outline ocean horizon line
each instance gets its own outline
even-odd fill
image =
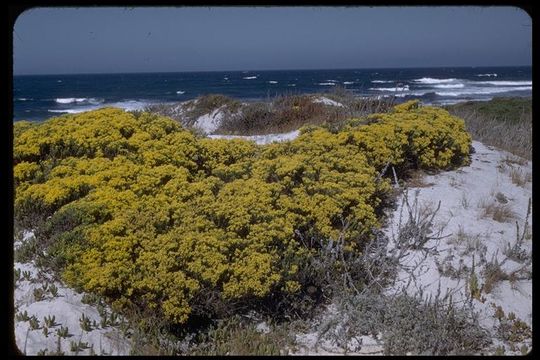
[[[495,68],[499,69],[508,68],[532,68],[532,65],[506,65],[496,66],[473,65],[469,66],[432,66],[422,67],[416,66],[412,67],[408,66],[398,67],[373,67],[351,68],[317,68],[312,69],[308,68],[296,69],[255,69],[233,70],[196,70],[174,71],[152,71],[130,72],[101,72],[79,73],[61,73],[39,74],[13,74],[13,77],[38,76],[70,76],[93,75],[119,75],[168,74],[191,73],[201,73],[240,72],[276,72],[293,71],[297,72],[306,71],[340,71],[363,70],[391,70],[408,69],[412,70],[417,69],[444,69],[448,68],[465,69],[472,69],[476,68],[487,69]]]

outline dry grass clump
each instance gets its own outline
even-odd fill
[[[497,261],[493,261],[486,264],[483,271],[484,280],[484,284],[482,289],[484,293],[488,294],[492,292],[493,288],[499,283],[505,280],[509,280],[509,276],[501,269],[500,265]]]
[[[448,106],[447,109],[450,113],[465,120],[467,129],[471,134],[473,138],[480,141],[485,144],[495,146],[527,159],[532,160],[532,113],[531,109],[532,101],[530,98],[496,98],[487,102],[470,102]]]
[[[425,171],[420,169],[411,169],[405,174],[403,174],[403,176],[406,180],[406,186],[412,188],[426,187],[430,187],[434,185],[434,183],[426,182],[425,180],[425,176],[427,175]]]
[[[527,164],[527,160],[519,156],[514,156],[516,155],[508,154],[510,155],[506,155],[504,159],[502,161],[508,165],[510,165],[510,166],[515,164],[518,165],[523,166]]]
[[[477,206],[483,210],[482,217],[487,218],[491,218],[496,221],[501,222],[508,222],[516,217],[516,213],[512,209],[511,204],[503,204],[499,203],[486,199],[482,199]]]
[[[345,296],[337,301],[338,310],[335,315],[320,326],[320,339],[329,340],[348,351],[359,351],[363,345],[353,339],[361,335],[382,335],[382,347],[385,355],[404,355],[409,353],[416,355],[448,355],[471,354],[479,351],[490,343],[489,334],[479,326],[478,322],[470,308],[464,307],[458,307],[445,297],[437,296],[430,299],[423,298],[421,293],[416,296],[401,294],[391,297],[369,291],[353,296]]]
[[[469,254],[475,252],[485,253],[487,249],[485,245],[483,244],[481,235],[479,234],[474,235],[469,233],[465,231],[464,227],[460,225],[456,234],[449,239],[446,243],[458,246],[463,247],[462,255]]]
[[[312,96],[302,95],[277,96],[271,103],[264,103],[258,102],[245,104],[238,113],[230,113],[225,116],[220,127],[217,132],[222,133],[240,135],[253,135],[280,132],[286,132],[294,130],[306,124],[319,125],[344,121],[346,117],[345,111],[341,107],[331,106],[320,103],[314,102]]]
[[[270,325],[265,328],[259,327],[251,321],[236,316],[229,319],[218,321],[217,324],[208,331],[200,335],[195,344],[185,351],[187,355],[203,355],[207,356],[220,355],[248,355],[252,356],[287,355],[296,343],[294,335],[285,325]]]
[[[512,168],[510,171],[510,176],[513,184],[514,184],[518,186],[523,187],[528,183],[532,181],[532,174],[529,172],[525,172],[518,168]]]

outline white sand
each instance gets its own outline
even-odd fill
[[[321,97],[318,97],[313,100],[314,103],[322,103],[326,105],[341,107],[345,106],[344,105],[340,103],[325,97]]]
[[[299,131],[295,130],[287,133],[283,133],[262,135],[243,136],[229,135],[209,135],[208,138],[219,139],[242,139],[255,142],[258,144],[266,144],[274,142],[280,142],[293,140],[295,138],[299,135]]]

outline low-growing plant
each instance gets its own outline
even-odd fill
[[[457,307],[450,297],[436,295],[430,299],[423,298],[421,294],[412,297],[404,293],[388,296],[370,289],[357,295],[343,297],[337,301],[338,308],[335,316],[328,319],[320,325],[319,340],[328,340],[348,351],[360,351],[363,344],[353,341],[353,336],[367,335],[382,338],[381,344],[386,355],[422,354],[427,355],[449,355],[470,354],[482,349],[491,342],[488,333],[480,327],[470,308],[466,307]]]
[[[23,271],[22,274],[22,278],[25,280],[30,281],[31,279],[31,272],[29,271]]]
[[[39,324],[40,324],[38,319],[37,319],[34,314],[33,316],[29,318],[28,322],[29,322],[30,329],[34,330],[38,330],[40,328]]]
[[[36,238],[31,238],[22,244],[14,250],[14,260],[17,262],[24,263],[29,262],[35,259],[35,258],[40,252],[37,242]],[[26,278],[24,275],[24,273],[28,273],[29,276],[31,274],[27,271],[23,271],[23,277],[26,280],[30,280],[30,277]]]
[[[462,206],[465,210],[469,209],[470,205],[470,201],[468,195],[464,192],[463,191],[460,201]]]
[[[67,327],[61,326],[60,328],[56,330],[59,338],[67,338],[72,336],[69,332],[69,328]]]
[[[90,305],[94,305],[98,303],[100,300],[100,296],[99,296],[95,294],[86,293],[82,295],[81,301],[82,303]]]
[[[50,293],[52,297],[57,297],[58,295],[58,289],[56,285],[55,284],[51,284],[49,287],[49,293]]]
[[[503,252],[506,257],[517,262],[521,262],[522,263],[528,261],[531,257],[532,254],[522,247],[526,238],[531,235],[529,233],[529,218],[531,214],[532,203],[532,199],[529,197],[527,210],[523,226],[523,232],[520,231],[519,223],[516,220],[516,237],[514,243],[512,244],[509,242],[507,243]]]
[[[41,301],[45,299],[45,293],[43,289],[41,288],[36,288],[33,290],[33,294],[35,301]]]
[[[472,272],[469,278],[469,284],[468,282],[469,292],[472,298],[478,300],[480,299],[481,291],[482,290],[478,282],[478,278],[474,272]]]
[[[250,355],[254,356],[283,355],[287,355],[288,349],[294,347],[295,342],[294,335],[288,332],[286,328],[277,326],[273,326],[268,332],[261,332],[257,330],[255,324],[247,323],[238,317],[233,317],[229,319],[221,321],[198,339],[196,345],[190,348],[188,354],[191,355],[203,355],[207,356],[222,355]]]
[[[44,317],[44,323],[47,327],[51,328],[59,325],[61,324],[56,323],[55,315],[50,316],[50,315]]]
[[[92,331],[92,328],[90,320],[87,316],[83,313],[81,317],[79,319],[79,323],[82,330],[85,331],[89,332]]]
[[[21,270],[19,268],[15,268],[14,271],[14,283],[17,283],[21,278]]]
[[[89,348],[88,344],[87,342],[77,341],[79,342],[71,341],[70,342],[70,351],[73,352],[78,355],[80,353],[78,352],[84,351],[84,350]]]
[[[499,345],[495,350],[494,355],[499,356],[501,356],[505,354],[505,349],[504,345]]]
[[[27,321],[31,318],[28,316],[28,312],[26,310],[23,312],[16,313],[15,318],[18,321]]]
[[[508,275],[502,270],[500,265],[496,258],[490,262],[486,264],[483,270],[484,280],[484,284],[483,291],[487,294],[491,293],[496,284],[504,280],[508,280],[509,279]]]

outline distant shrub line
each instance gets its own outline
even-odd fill
[[[471,134],[474,139],[480,141],[485,144],[494,146],[530,160],[532,159],[532,98],[509,98],[501,97],[486,101],[468,102],[447,106],[448,111],[453,115],[464,119],[467,131]]]
[[[246,135],[266,134],[273,132],[286,132],[297,129],[306,125],[315,125],[336,128],[342,126],[347,119],[391,110],[394,104],[394,98],[358,98],[350,90],[339,87],[328,93],[306,95],[294,94],[279,95],[264,101],[259,101],[242,103],[235,99],[220,94],[208,94],[183,103],[161,104],[150,105],[144,110],[157,114],[170,117],[180,122],[184,126],[193,127],[200,116],[219,113],[221,118],[220,125],[215,132],[221,134]],[[325,97],[333,100],[343,106],[328,105],[315,101],[320,97]]]
[[[120,309],[134,306],[154,312],[174,324],[184,324],[193,316],[220,314],[223,310],[249,306],[269,296],[285,296],[302,292],[316,281],[303,272],[309,257],[317,253],[317,247],[329,241],[343,241],[346,254],[361,251],[374,229],[380,226],[378,216],[391,189],[389,176],[378,177],[388,164],[401,171],[411,168],[448,169],[467,163],[471,138],[465,130],[463,121],[438,108],[420,107],[416,101],[397,106],[391,111],[349,121],[338,130],[312,126],[302,128],[300,137],[292,141],[261,146],[242,140],[215,140],[197,137],[171,119],[148,113],[132,114],[109,108],[55,118],[40,124],[14,123],[15,220],[18,226],[35,229],[36,242],[31,245],[47,252],[42,263],[61,271],[63,279],[71,286],[104,296]]]

